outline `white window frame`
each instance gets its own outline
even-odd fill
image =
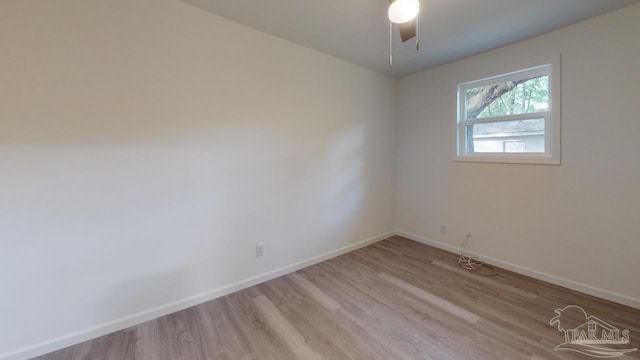
[[[456,88],[457,102],[455,134],[455,146],[454,161],[529,164],[539,164],[560,165],[560,56],[558,55],[547,63],[521,70],[495,76],[487,77],[482,79],[459,83]],[[492,85],[504,82],[534,77],[543,75],[549,75],[549,106],[548,111],[514,115],[471,119],[465,119],[466,114],[465,91],[470,89]],[[528,119],[545,118],[545,153],[466,153],[466,126],[474,124]]]

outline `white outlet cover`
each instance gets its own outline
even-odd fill
[[[261,244],[256,244],[256,257],[259,257],[264,255],[264,243],[259,243]]]

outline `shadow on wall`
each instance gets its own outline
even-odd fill
[[[307,142],[275,136],[269,138],[270,146],[264,146],[265,140],[241,143],[246,161],[230,164],[225,170],[212,175],[207,184],[217,191],[209,203],[215,204],[211,219],[209,233],[220,234],[226,241],[206,244],[197,252],[195,261],[210,271],[208,282],[219,282],[225,279],[253,276],[246,264],[254,262],[253,245],[266,242],[268,258],[258,264],[263,270],[269,262],[271,268],[291,264],[293,253],[299,261],[335,248],[331,242],[344,245],[344,238],[349,239],[356,231],[359,225],[355,218],[361,215],[366,187],[363,175],[364,157],[362,146],[364,130],[362,124],[355,124],[332,131],[335,135],[318,137],[316,141]],[[222,262],[216,265],[215,274],[211,272],[214,268],[208,260],[213,253],[225,254],[227,259],[231,258],[240,260],[234,263]],[[218,228],[213,224],[224,225],[224,229]]]
[[[228,214],[233,218],[240,217],[246,219],[248,214],[259,215],[264,222],[278,221],[277,217],[269,209],[294,206],[301,219],[306,219],[297,223],[300,230],[308,231],[310,238],[325,238],[344,233],[345,227],[350,226],[363,200],[364,194],[362,147],[363,143],[363,127],[359,125],[352,126],[333,137],[329,143],[327,155],[318,162],[310,162],[303,173],[268,171],[269,165],[263,163],[265,176],[270,180],[269,184],[248,188],[249,196],[254,203],[251,209],[237,209],[237,214]],[[108,308],[107,317],[116,314],[121,317],[144,311],[158,305],[158,299],[163,299],[165,303],[182,300],[202,290],[200,281],[207,283],[222,279],[234,278],[246,268],[243,262],[231,262],[217,268],[207,266],[210,248],[192,249],[194,257],[188,263],[197,265],[201,269],[193,268],[159,272],[154,270],[145,271],[145,261],[158,262],[157,258],[148,259],[141,252],[139,261],[141,274],[109,289],[109,293],[96,304],[93,311],[98,314]],[[264,233],[259,226],[244,226],[236,229],[234,236],[238,238],[251,239],[250,243],[263,239]],[[274,164],[290,164],[302,154],[289,154],[284,157],[274,161]],[[302,249],[310,245],[317,247],[313,241],[309,242],[302,238],[295,239]],[[299,195],[292,201],[287,201],[288,196],[282,196],[283,192],[290,192],[294,188]],[[245,174],[236,174],[232,177],[248,178],[255,169],[245,169]],[[289,226],[282,226],[283,231],[290,231]],[[154,249],[150,248],[147,254],[154,254]],[[300,200],[307,204],[294,204]],[[207,272],[214,272],[208,277]]]
[[[367,137],[365,123],[350,121],[352,113],[309,128],[315,117],[301,120],[289,116],[275,123],[254,121],[216,123],[196,122],[173,134],[160,126],[161,134],[139,132],[137,128],[130,133],[100,132],[101,124],[88,139],[75,132],[59,137],[52,133],[48,142],[18,132],[0,140],[0,180],[5,191],[0,191],[0,216],[10,219],[2,229],[4,239],[11,239],[11,254],[0,254],[0,263],[19,270],[9,279],[1,279],[8,306],[0,310],[9,323],[17,323],[26,306],[30,310],[29,319],[45,325],[21,333],[25,343],[77,331],[195,295],[347,245],[345,241],[361,240],[368,236],[370,207],[365,201],[372,182],[366,176],[377,159],[363,149]],[[51,283],[47,303],[37,303],[38,293],[32,283]],[[256,262],[253,246],[261,241],[267,243],[267,257]],[[8,335],[0,348],[16,348],[23,340]],[[57,310],[73,306],[74,312],[67,316]]]

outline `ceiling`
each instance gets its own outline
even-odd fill
[[[388,66],[389,34],[387,15],[389,0],[182,0],[191,4],[236,22],[376,71],[398,77],[532,37],[626,6],[640,2],[640,0],[421,0],[421,8],[419,32],[421,51],[416,55],[414,42],[401,43],[398,31],[394,28],[394,63],[392,67]]]

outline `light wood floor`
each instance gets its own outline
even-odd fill
[[[115,333],[43,356],[39,360],[69,360],[92,359],[117,360],[140,359],[187,360],[231,359],[522,359],[594,359],[577,353],[553,351],[554,347],[564,341],[564,335],[548,324],[556,309],[573,304],[582,306],[587,312],[618,327],[631,330],[631,347],[640,348],[640,311],[502,270],[498,277],[483,277],[459,268],[455,255],[399,237],[395,237],[227,296]],[[617,359],[640,359],[640,352],[636,351]]]

